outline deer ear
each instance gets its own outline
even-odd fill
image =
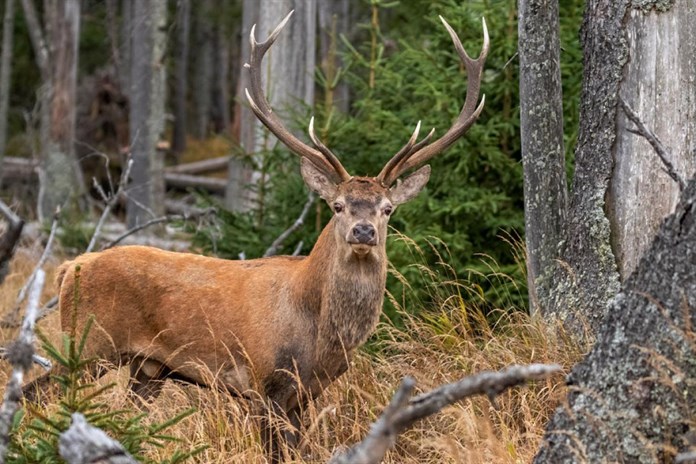
[[[396,206],[404,203],[415,197],[426,185],[430,177],[431,169],[429,165],[425,165],[403,180],[397,182],[396,186],[390,189],[391,199],[392,203]]]
[[[319,194],[324,200],[329,201],[333,200],[335,198],[337,191],[337,185],[313,164],[310,160],[305,157],[301,157],[301,173],[305,183],[312,190]]]

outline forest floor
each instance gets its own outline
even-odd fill
[[[354,444],[366,435],[372,422],[377,418],[405,375],[416,378],[418,391],[423,391],[477,372],[501,369],[512,364],[557,363],[563,366],[566,373],[581,357],[586,348],[572,343],[556,330],[520,311],[505,311],[495,317],[485,317],[453,291],[452,295],[433,309],[416,317],[403,314],[404,327],[398,328],[388,322],[381,323],[373,337],[354,359],[348,372],[328,388],[321,397],[307,407],[299,449],[289,455],[289,462],[302,463],[326,462],[337,448]],[[447,408],[398,438],[396,447],[386,458],[385,463],[529,463],[540,445],[545,425],[566,393],[563,374],[502,393],[493,404],[485,397],[476,397]],[[261,463],[265,462],[254,413],[243,400],[210,389],[167,382],[163,393],[145,409],[127,393],[127,368],[108,373],[99,383],[116,382],[116,386],[103,392],[100,399],[114,409],[126,409],[148,413],[145,422],[161,422],[192,407],[197,411],[166,431],[181,441],[161,448],[151,447],[145,451],[148,459],[158,462],[171,458],[174,448],[186,450],[205,444],[208,448],[187,462],[214,463]],[[38,258],[35,251],[19,249],[12,263],[10,273],[0,289],[0,307],[6,315],[14,306],[17,295]],[[60,341],[58,316],[53,314],[38,323],[40,330],[55,342]],[[43,302],[56,293],[51,275],[60,259],[53,258],[46,267],[48,273]],[[15,336],[16,330],[3,329],[0,333],[0,345],[5,346]],[[5,385],[9,369],[3,365],[0,382]]]

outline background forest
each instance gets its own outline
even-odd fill
[[[372,175],[405,142],[417,121],[441,134],[457,116],[467,83],[438,15],[447,18],[472,53],[480,47],[480,17],[486,17],[492,41],[482,89],[487,98],[483,115],[463,140],[432,162],[434,174],[428,188],[415,201],[401,208],[390,225],[406,237],[393,236],[388,248],[392,264],[411,286],[410,297],[425,298],[428,279],[413,263],[446,262],[436,280],[464,276],[491,307],[526,307],[526,283],[518,246],[523,234],[522,169],[520,164],[516,3],[505,0],[484,1],[350,2],[350,6],[332,6],[348,10],[348,16],[335,17],[345,30],[330,29],[331,23],[317,25],[317,38],[302,46],[317,46],[316,90],[313,108],[301,101],[279,110],[297,133],[306,133],[310,115],[316,115],[320,137],[338,154],[349,172]],[[217,2],[203,1],[184,6],[182,2],[169,2],[166,33],[167,94],[161,142],[172,142],[164,147],[166,165],[231,155],[262,173],[261,181],[244,187],[255,191],[253,202],[243,211],[222,210],[213,223],[195,227],[194,245],[209,253],[232,258],[261,256],[275,238],[297,219],[306,201],[306,189],[299,175],[299,162],[281,146],[268,143],[252,154],[239,145],[239,105],[247,105],[235,86],[241,69],[240,47],[247,47],[247,37],[241,38],[242,4],[234,1]],[[80,18],[78,72],[76,154],[88,158],[81,163],[87,188],[93,175],[104,181],[103,160],[93,152],[107,153],[112,171],[122,165],[128,115],[127,56],[122,35],[128,29],[126,2],[84,1]],[[35,109],[41,82],[23,13],[19,7],[14,16],[14,42],[6,156],[35,158],[38,123]],[[561,30],[566,150],[571,155],[576,131],[581,68],[578,34],[582,11],[581,0],[561,1]],[[307,254],[330,214],[323,202],[317,202],[300,229],[287,239],[279,253],[290,253],[302,241],[301,254]],[[89,226],[67,226],[64,242],[77,250],[84,249],[90,234]],[[24,215],[34,215],[35,189],[20,186],[7,194],[22,202]],[[204,190],[192,188],[199,204],[227,205]],[[187,80],[183,117],[177,91],[183,78]],[[398,279],[390,278],[389,289],[398,299],[403,293]],[[86,220],[89,216],[64,215],[64,223]],[[185,130],[187,144],[171,140]],[[186,73],[179,71],[183,59]]]

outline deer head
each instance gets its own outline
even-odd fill
[[[250,89],[245,89],[247,98],[252,109],[261,122],[292,151],[301,157],[301,171],[305,183],[328,203],[334,214],[334,233],[339,245],[359,257],[365,257],[376,250],[383,251],[386,237],[388,220],[396,207],[415,197],[429,181],[430,166],[423,164],[447,148],[463,135],[476,120],[484,107],[485,94],[478,103],[483,66],[489,50],[489,39],[486,24],[483,19],[484,44],[478,59],[471,59],[464,49],[458,36],[444,19],[440,18],[451,37],[455,47],[467,71],[468,79],[466,100],[459,116],[450,129],[440,138],[430,143],[434,129],[419,142],[420,120],[407,144],[392,157],[376,177],[354,177],[349,174],[334,154],[319,140],[314,131],[314,117],[309,123],[309,135],[314,147],[305,144],[287,130],[273,111],[264,94],[261,80],[260,65],[265,54],[275,41],[294,12],[290,12],[263,43],[255,40],[255,26],[251,28],[250,39],[251,47],[250,62],[244,66],[250,71]],[[398,180],[401,176],[419,166],[423,166],[402,180]]]

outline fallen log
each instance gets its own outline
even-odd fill
[[[214,171],[226,170],[228,167],[230,156],[223,156],[194,162],[181,164],[169,167],[165,171],[169,173],[188,174],[199,174]]]
[[[226,188],[227,180],[220,178],[215,178],[203,176],[165,172],[164,176],[166,185],[169,188],[173,187],[178,188],[199,188],[207,190],[213,193],[224,194]]]

